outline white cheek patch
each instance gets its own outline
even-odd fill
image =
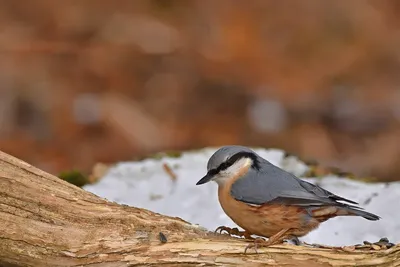
[[[234,164],[225,170],[221,171],[218,175],[218,178],[216,179],[217,183],[226,182],[224,181],[233,177],[239,173],[243,168],[247,168],[248,167],[252,164],[252,160],[248,158],[242,158],[234,163]]]
[[[236,174],[242,170],[242,168],[246,168],[250,166],[252,164],[252,160],[249,158],[243,158],[237,161],[231,166],[222,172],[230,173],[228,174],[234,175]]]

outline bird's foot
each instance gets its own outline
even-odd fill
[[[285,235],[290,229],[284,229],[272,236],[266,241],[265,239],[261,238],[256,238],[253,243],[248,244],[245,249],[244,253],[246,253],[248,249],[253,248],[254,248],[256,253],[258,253],[257,249],[260,247],[268,247],[277,244],[282,243],[284,239]]]
[[[257,238],[253,241],[254,242],[247,245],[244,251],[244,253],[247,253],[247,250],[253,248],[254,248],[255,252],[258,253],[258,250],[256,250],[260,247],[268,247],[274,244],[276,244],[270,240],[266,240],[262,238]]]
[[[215,233],[220,233],[221,235],[223,231],[227,232],[230,236],[235,235],[235,236],[244,237],[245,239],[254,240],[254,239],[249,232],[245,231],[241,231],[237,228],[231,228],[223,226],[219,226],[215,231]]]

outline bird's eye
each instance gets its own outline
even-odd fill
[[[236,162],[236,158],[232,157],[228,159],[227,159],[226,163],[228,167],[232,165]]]
[[[221,164],[221,168],[222,170],[226,169],[230,166],[229,162],[225,162]]]
[[[210,169],[212,170],[208,171],[208,175],[209,175],[213,176],[217,174],[219,172],[215,169]]]
[[[218,167],[216,171],[219,172],[223,170],[225,170],[231,166],[237,161],[238,157],[237,158],[234,154],[234,156],[227,159],[226,160],[225,162],[221,163]]]
[[[234,164],[235,163],[235,159],[230,158],[228,159],[220,165],[219,169],[222,170],[224,170],[228,168]]]

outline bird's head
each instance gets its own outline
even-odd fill
[[[250,168],[258,169],[259,159],[260,157],[252,150],[246,147],[240,146],[224,146],[216,151],[211,157],[208,162],[207,167],[207,174],[195,184],[200,185],[206,183],[210,181],[214,181],[220,185],[223,185],[227,181],[232,178],[237,176],[241,172]]]

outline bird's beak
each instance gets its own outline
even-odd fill
[[[214,177],[211,175],[207,174],[197,182],[196,185],[199,185],[204,184],[210,181],[212,181],[210,180]]]

